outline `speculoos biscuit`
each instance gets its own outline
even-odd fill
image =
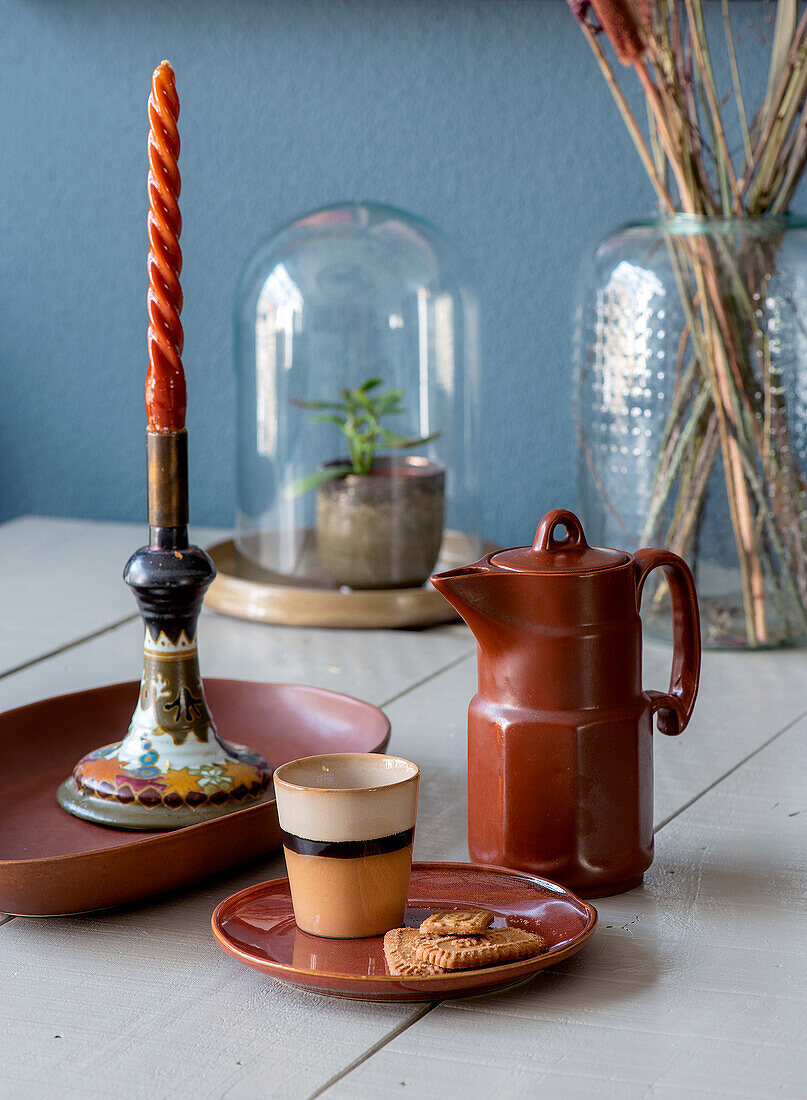
[[[416,957],[414,953],[414,943],[421,938],[419,930],[412,928],[396,928],[387,932],[384,937],[384,953],[390,974],[402,976],[425,976],[447,972],[443,968],[427,961]]]
[[[485,932],[493,922],[493,914],[484,909],[462,910],[455,910],[434,912],[420,924],[420,933],[425,934],[477,935]]]
[[[416,959],[448,970],[467,969],[514,961],[539,954],[548,946],[542,936],[516,928],[491,929],[479,936],[426,935],[418,933],[418,938],[411,942]]]

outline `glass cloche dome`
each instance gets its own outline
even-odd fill
[[[369,589],[421,586],[435,568],[448,568],[477,560],[482,550],[478,532],[478,305],[454,246],[435,227],[398,209],[371,203],[345,203],[318,210],[288,225],[257,249],[243,271],[236,304],[236,364],[238,375],[238,481],[237,548],[250,562],[290,583]]]

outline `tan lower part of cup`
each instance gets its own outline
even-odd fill
[[[393,852],[349,858],[339,858],[295,853],[284,847],[296,924],[304,932],[321,937],[338,938],[359,938],[380,935],[403,923],[412,858],[412,844]]]

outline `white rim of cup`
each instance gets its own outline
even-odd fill
[[[278,767],[273,774],[274,782],[289,790],[330,794],[343,794],[349,792],[367,792],[402,786],[419,780],[420,772],[418,765],[408,759],[388,754],[354,752],[350,753],[330,753],[318,754],[289,761]],[[356,787],[320,787],[294,783],[284,779],[281,773],[285,770],[303,764],[311,764],[318,760],[341,759],[346,760],[353,758],[372,758],[376,760],[387,760],[406,765],[414,771],[405,777],[389,783]]]

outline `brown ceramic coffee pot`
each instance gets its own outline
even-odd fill
[[[586,897],[613,894],[638,886],[653,857],[653,714],[662,733],[677,736],[688,723],[694,706],[700,671],[700,631],[697,599],[691,571],[680,557],[662,549],[642,549],[633,554],[588,546],[579,518],[569,511],[553,510],[541,519],[533,545],[493,552],[474,565],[432,576],[432,583],[466,620],[478,642],[478,692],[470,703],[468,729],[469,852],[474,861],[533,872],[558,881]],[[663,569],[671,592],[674,646],[669,692],[643,691],[641,683],[642,634],[639,608],[643,583],[654,568]]]

